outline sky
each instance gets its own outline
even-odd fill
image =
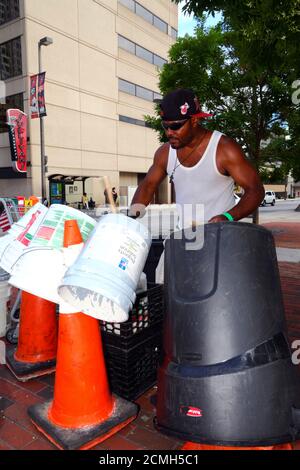
[[[178,33],[179,37],[180,37],[184,36],[187,32],[189,35],[193,35],[193,31],[195,26],[196,26],[196,22],[193,16],[188,16],[183,14],[182,11],[182,6],[179,6],[179,18]],[[220,21],[221,17],[221,13],[220,15],[219,13],[215,15],[215,19],[210,15],[207,22],[207,26],[213,26]]]

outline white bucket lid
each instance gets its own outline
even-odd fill
[[[130,302],[128,302],[128,308],[124,309],[116,302],[110,299],[104,295],[97,292],[79,287],[62,285],[58,290],[61,297],[78,311],[97,319],[109,322],[115,322],[119,323],[127,321],[129,317]]]
[[[43,248],[45,249],[29,249],[24,252],[13,267],[9,283],[18,288],[31,294],[55,303],[59,303],[59,297],[57,291],[57,287],[66,269],[63,263],[64,261],[62,251]]]

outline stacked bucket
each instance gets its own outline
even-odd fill
[[[137,414],[137,406],[111,394],[104,361],[98,318],[120,322],[128,319],[128,312],[135,300],[135,290],[149,250],[148,233],[142,225],[124,216],[114,215],[100,222],[91,236],[95,221],[78,211],[59,205],[52,206],[45,212],[38,203],[18,224],[1,244],[0,262],[11,275],[10,283],[22,290],[19,345],[16,350],[9,350],[6,357],[7,365],[19,380],[24,380],[51,372],[55,368],[56,350],[58,345],[54,400],[29,408],[30,417],[39,430],[61,449],[86,449],[92,447],[113,434],[133,420]],[[116,234],[115,251],[108,256],[108,239],[111,245],[112,233]],[[96,238],[102,248],[102,241],[106,247],[98,253],[93,253]],[[59,326],[57,331],[56,304],[59,304]],[[79,269],[72,267],[77,258]],[[112,287],[117,283],[119,291]],[[83,247],[90,234],[89,242]],[[59,286],[62,296],[58,294]]]
[[[298,367],[292,363],[284,316],[284,311],[274,241],[271,233],[262,227],[241,223],[206,224],[204,235],[204,247],[199,250],[186,250],[186,245],[192,238],[190,230],[179,237],[174,235],[166,242],[165,265],[166,313],[164,327],[164,353],[158,377],[158,389],[156,427],[162,432],[192,443],[186,449],[225,448],[281,448],[285,444],[300,438],[300,379]]]

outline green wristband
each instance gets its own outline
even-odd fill
[[[229,221],[233,222],[231,221],[234,221],[234,219],[232,215],[230,213],[226,212],[221,215],[224,215]]]

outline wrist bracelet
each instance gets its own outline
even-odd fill
[[[221,215],[225,216],[229,221],[232,221],[230,222],[234,221],[234,219],[232,215],[228,212],[226,212]]]

